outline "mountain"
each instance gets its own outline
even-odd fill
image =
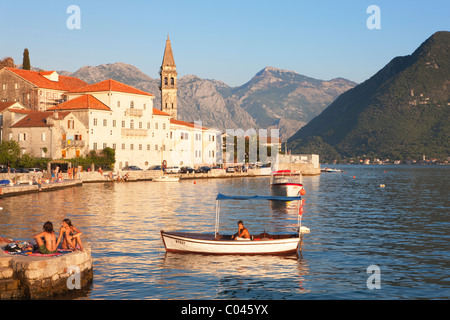
[[[288,71],[270,67],[266,67],[255,75],[251,80],[242,86],[232,87],[218,80],[202,79],[194,75],[187,75],[178,79],[178,118],[187,121],[194,121],[201,120],[203,125],[217,128],[222,130],[243,128],[245,132],[249,128],[260,129],[279,129],[281,138],[285,140],[330,104],[334,99],[347,90],[354,87],[356,83],[340,78],[324,81],[307,77],[292,71]],[[77,77],[89,83],[93,83],[110,78],[135,87],[155,95],[154,106],[160,108],[160,103],[159,79],[152,79],[134,66],[123,63],[115,63],[96,66],[85,66],[73,73],[59,70],[59,74]]]
[[[312,152],[319,153],[322,159],[329,160],[341,157],[372,156],[382,158],[400,159],[409,157],[422,159],[422,155],[443,159],[447,158],[450,147],[449,143],[450,127],[450,32],[442,31],[434,34],[423,43],[411,55],[393,58],[388,64],[369,79],[339,96],[335,101],[288,140],[288,147],[295,153]]]

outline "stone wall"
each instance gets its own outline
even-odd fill
[[[84,248],[84,251],[77,251],[53,257],[42,257],[34,256],[12,255],[3,252],[3,248],[7,244],[3,243],[0,246],[2,249],[0,253],[0,299],[41,299],[46,298],[88,286],[92,282],[93,276],[93,265],[90,247]]]

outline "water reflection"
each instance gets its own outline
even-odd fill
[[[174,279],[183,279],[188,273],[192,278],[193,274],[200,274],[204,277],[216,279],[216,284],[209,289],[215,293],[214,299],[287,299],[286,293],[293,296],[310,291],[305,288],[305,278],[309,272],[307,263],[296,255],[282,256],[220,256],[167,253],[161,263],[161,268],[166,270],[171,274],[168,278],[166,273],[159,281],[160,286],[171,286]],[[186,285],[191,285],[190,279]],[[175,293],[174,299],[179,298]],[[205,287],[202,291],[209,291]]]
[[[450,188],[450,167],[388,166],[348,166],[343,168],[348,174],[324,174],[314,177],[303,177],[306,194],[302,224],[310,228],[312,232],[303,237],[303,257],[272,257],[268,256],[226,257],[166,254],[160,236],[160,230],[180,230],[196,232],[213,232],[215,219],[215,198],[218,192],[226,194],[269,195],[269,177],[185,181],[174,184],[146,182],[103,184],[85,184],[81,187],[0,199],[0,235],[28,241],[42,229],[42,224],[50,219],[58,230],[63,218],[70,218],[83,232],[84,241],[91,245],[94,262],[94,281],[92,287],[79,299],[295,299],[438,298],[448,297],[450,273],[450,201],[448,195]],[[237,220],[243,220],[250,233],[293,231],[297,225],[298,210],[293,202],[282,206],[266,202],[223,201],[221,205],[220,233],[235,233]],[[366,289],[367,267],[373,264],[380,265],[382,272],[382,289],[376,292]]]

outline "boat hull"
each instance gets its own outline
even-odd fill
[[[172,177],[163,176],[156,178],[152,179],[152,181],[157,182],[179,182],[180,180],[180,178],[178,177]]]
[[[288,183],[284,183],[280,184],[271,184],[270,187],[271,195],[274,196],[295,197],[299,196],[300,195],[300,191],[303,187],[302,184]]]
[[[167,252],[189,253],[212,254],[247,254],[251,255],[264,254],[287,254],[297,252],[300,241],[300,237],[292,235],[282,239],[252,240],[214,240],[214,235],[196,234],[173,232],[167,232],[161,231],[162,239]]]

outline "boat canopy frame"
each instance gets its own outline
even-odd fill
[[[219,233],[220,213],[220,201],[225,200],[260,200],[279,201],[283,202],[298,201],[298,209],[299,211],[302,204],[302,197],[300,196],[293,197],[273,196],[264,196],[260,195],[246,196],[236,195],[230,196],[219,193],[216,198],[216,209],[215,228],[215,232],[214,232],[216,239]],[[299,212],[298,217],[298,234],[300,237],[301,221],[302,216]]]

